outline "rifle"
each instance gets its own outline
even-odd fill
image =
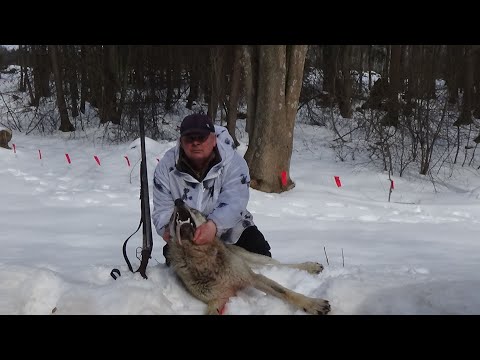
[[[141,249],[141,258],[138,257],[138,252],[139,248],[137,248],[137,257],[141,261],[139,267],[136,272],[140,273],[144,279],[148,279],[146,272],[147,265],[150,258],[153,247],[153,243],[151,223],[151,219],[149,197],[149,191],[147,169],[145,145],[145,136],[143,112],[139,111],[139,118],[140,135],[141,145],[141,157],[140,174],[141,186],[140,190],[141,210],[141,219],[137,230],[125,240],[122,248],[124,257],[130,271],[134,272],[130,262],[128,259],[126,251],[126,245],[128,241],[139,229],[143,223],[143,245]],[[116,281],[116,277],[114,273],[121,275],[119,269],[113,269],[110,274]]]

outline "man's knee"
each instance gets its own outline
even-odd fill
[[[270,250],[271,248],[269,244],[265,239],[263,235],[256,226],[251,226],[246,228],[235,245],[239,246],[251,252],[271,257],[271,253]]]

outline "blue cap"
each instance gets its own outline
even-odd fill
[[[185,117],[182,122],[180,128],[180,134],[181,136],[193,134],[207,135],[207,134],[215,132],[215,128],[213,123],[209,116],[204,114],[192,114]]]

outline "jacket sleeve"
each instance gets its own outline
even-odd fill
[[[169,221],[174,208],[174,201],[171,194],[170,188],[169,173],[174,165],[173,164],[173,153],[169,153],[167,152],[157,165],[155,169],[153,183],[153,188],[152,192],[153,196],[153,207],[152,220],[158,234],[162,236],[165,228]]]
[[[212,212],[207,217],[216,223],[217,229],[217,235],[220,236],[229,229],[235,226],[245,213],[247,204],[249,200],[249,192],[250,176],[247,164],[243,157],[236,153],[228,167],[224,168],[224,181],[222,185],[216,206]]]

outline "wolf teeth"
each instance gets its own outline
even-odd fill
[[[178,219],[177,220],[177,225],[182,225],[186,223],[188,223],[192,224],[191,220],[190,218],[186,219],[188,220],[182,221]]]
[[[183,221],[181,221],[178,217],[179,214],[177,212],[177,217],[176,224],[177,222],[176,235],[177,239],[180,246],[184,246],[182,244],[180,233],[181,224],[182,225],[186,223],[191,224],[191,220],[189,217],[187,220]]]

